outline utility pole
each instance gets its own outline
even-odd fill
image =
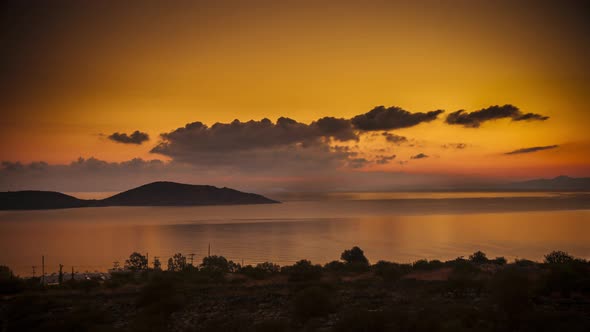
[[[74,266],[72,266],[71,271],[71,280],[74,281],[75,280],[74,277]]]
[[[59,264],[59,272],[58,279],[60,286],[63,282],[63,269],[64,265],[63,264]]]
[[[190,253],[192,254],[189,254],[190,258],[190,262],[191,266],[195,266],[193,264],[195,254],[194,253]]]
[[[209,242],[208,249],[208,257],[212,256],[210,255],[211,253],[211,247]]]
[[[32,274],[34,279],[36,275],[35,271],[36,269],[36,266],[32,266]]]
[[[149,268],[149,252],[146,252],[146,270],[150,269]]]

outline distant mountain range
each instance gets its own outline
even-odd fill
[[[241,192],[230,188],[219,188],[207,185],[193,185],[170,182],[154,182],[115,195],[101,200],[84,200],[58,192],[46,191],[30,191],[0,192],[0,210],[28,210],[74,208],[85,207],[130,206],[191,206],[214,205],[261,204],[280,203],[257,194]]]
[[[515,182],[499,186],[502,190],[535,191],[590,191],[590,178],[574,178],[566,176],[559,176],[551,179],[537,179],[519,182]]]

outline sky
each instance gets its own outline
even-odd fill
[[[351,1],[3,1],[0,17],[0,190],[35,189],[70,191],[114,191],[160,179],[264,191],[396,190],[407,188],[431,188],[469,183],[489,183],[566,175],[577,177],[590,176],[590,111],[590,81],[589,6],[583,1]]]

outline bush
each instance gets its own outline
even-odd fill
[[[356,246],[349,250],[345,250],[341,255],[341,259],[345,261],[346,263],[350,264],[352,263],[368,265],[369,263],[368,259],[365,256],[363,250]]]
[[[264,263],[258,264],[254,267],[250,265],[239,267],[238,272],[243,274],[251,278],[256,279],[263,279],[272,275],[280,272],[280,266],[272,263],[266,262]]]
[[[586,293],[590,292],[590,271],[585,260],[574,259],[570,261],[562,263],[549,265],[549,273],[546,277],[546,291],[553,292],[551,291],[559,292],[564,296],[569,296],[572,292],[577,291]]]
[[[222,273],[235,272],[239,270],[239,266],[232,261],[228,261],[225,257],[221,256],[217,256],[213,255],[215,256],[210,256],[204,257],[201,266],[202,269],[209,272],[215,272]]]
[[[312,281],[320,279],[322,273],[322,269],[320,265],[313,265],[310,261],[306,260],[300,260],[291,266],[285,267],[280,271],[289,275],[289,281],[295,282]]]
[[[407,273],[411,272],[412,267],[408,264],[401,264],[384,261],[379,261],[374,265],[370,267],[375,273],[377,275],[381,277],[386,280],[397,280]]]
[[[316,286],[312,286],[301,291],[296,294],[293,301],[295,317],[302,321],[306,321],[311,318],[325,316],[333,312],[335,308],[335,304],[331,292],[323,288]]]
[[[275,274],[280,272],[280,266],[276,264],[269,262],[263,262],[265,263],[260,263],[256,265],[256,268],[261,270],[269,274]]]
[[[574,257],[563,251],[552,251],[552,252],[544,256],[545,259],[545,263],[550,264],[565,264],[570,263],[574,261]]]
[[[0,294],[12,294],[20,292],[24,289],[25,284],[23,280],[14,275],[11,269],[4,265],[0,265]]]
[[[440,261],[439,260],[435,260],[429,261],[425,259],[422,259],[417,261],[412,264],[413,269],[418,270],[432,270],[437,269],[443,267],[444,264]]]
[[[498,265],[505,265],[507,264],[507,260],[503,257],[496,257],[495,259],[491,260],[491,263]]]
[[[340,261],[331,261],[333,262],[326,263],[323,268],[327,271],[334,272],[340,272],[345,271],[346,268],[344,263]]]
[[[469,256],[469,261],[470,261],[475,264],[484,264],[489,262],[489,260],[486,255],[486,254],[481,251],[478,251]]]
[[[519,267],[533,267],[537,265],[537,263],[533,261],[525,259],[515,259],[515,260],[514,264]]]

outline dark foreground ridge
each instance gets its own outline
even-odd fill
[[[401,331],[416,332],[490,332],[509,331],[528,332],[551,331],[590,332],[590,262],[561,251],[554,251],[546,255],[543,263],[520,259],[510,262],[502,257],[489,258],[482,251],[447,261],[421,259],[410,264],[381,261],[372,264],[359,247],[343,251],[340,259],[321,266],[303,259],[289,266],[279,266],[270,262],[244,266],[220,256],[205,256],[200,264],[178,253],[168,259],[167,266],[156,257],[150,263],[147,256],[133,252],[122,268],[117,265],[108,273],[92,274],[68,273],[69,269],[41,277],[23,278],[14,275],[9,267],[0,265],[0,331],[117,331],[124,332],[147,331],[220,331],[271,332],[317,331],[332,332],[350,331],[369,332]]]
[[[261,204],[269,204],[278,202],[257,194],[241,192],[230,188],[219,188],[207,185],[193,185],[170,182],[154,182],[123,192],[102,200],[84,200],[58,192],[44,191],[32,191],[0,192],[0,210],[27,210],[90,207],[123,206],[189,206],[214,205]]]

